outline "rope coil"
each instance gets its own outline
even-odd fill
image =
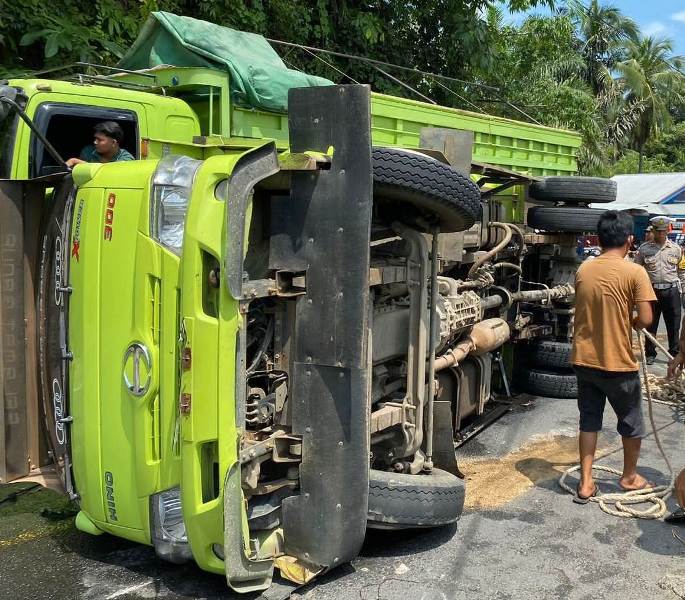
[[[640,358],[643,375],[643,382],[648,403],[648,414],[657,447],[668,468],[670,479],[669,484],[629,491],[605,494],[590,497],[588,501],[597,503],[602,511],[608,514],[619,517],[647,519],[661,519],[667,512],[666,501],[673,492],[674,480],[674,473],[669,460],[664,451],[653,416],[653,403],[674,404],[674,402],[655,400],[652,396],[649,376],[647,369],[643,339],[641,333],[648,337],[663,352],[671,359],[672,358],[665,348],[650,334],[643,330],[637,332],[640,351]],[[573,495],[577,493],[565,482],[568,475],[580,470],[580,464],[566,470],[561,476],[558,482],[561,488]],[[621,476],[622,472],[616,469],[601,465],[593,465],[593,471],[602,471]],[[630,506],[649,502],[653,505],[645,509],[635,509]]]
[[[679,409],[685,408],[685,386],[682,378],[672,381],[666,380],[653,374],[649,373],[647,379],[652,390],[652,402],[658,404],[666,405]],[[647,387],[646,386],[644,377],[642,380],[643,388]]]

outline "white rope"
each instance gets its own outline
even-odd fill
[[[680,375],[676,380],[670,381],[650,373],[646,376],[652,392],[652,403],[666,405],[679,410],[685,408],[685,386]],[[643,377],[642,382],[646,395],[646,387],[645,380]]]
[[[685,388],[683,384],[682,373],[673,381],[660,380],[656,375],[647,373],[645,368],[643,368],[643,384],[647,393],[647,382],[656,387],[656,394],[651,394],[651,402],[677,407],[685,407]],[[644,336],[657,346],[670,361],[674,358],[664,346],[652,334],[645,330],[641,330]],[[640,340],[638,333],[638,341]],[[657,393],[659,397],[655,397]]]
[[[667,512],[665,501],[672,492],[672,484],[665,486],[659,486],[626,492],[621,492],[598,495],[590,498],[589,501],[598,503],[599,507],[608,514],[620,517],[633,517],[647,519],[661,519]],[[580,465],[576,465],[563,473],[559,481],[560,487],[574,496],[577,492],[564,482],[567,475],[580,470]],[[601,471],[619,475],[623,474],[620,470],[602,465],[593,465],[593,471]],[[643,510],[633,509],[628,505],[639,504],[652,501],[652,506]]]
[[[671,358],[666,349],[647,332],[642,330],[637,332],[640,349],[640,356],[648,407],[648,414],[657,447],[668,468],[670,476],[670,484],[636,490],[598,495],[589,498],[589,502],[596,502],[605,513],[619,517],[649,519],[660,519],[666,514],[667,510],[665,502],[673,491],[674,479],[673,469],[663,449],[653,415],[653,405],[655,401],[652,397],[645,356],[644,343],[640,333],[647,335],[665,354]],[[566,470],[559,479],[559,484],[562,489],[574,495],[577,493],[564,481],[569,474],[580,470],[580,464]],[[601,471],[619,475],[623,473],[616,469],[601,465],[593,465],[593,471]],[[650,501],[653,505],[645,509],[632,508],[632,505],[642,504]]]

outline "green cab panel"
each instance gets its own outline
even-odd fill
[[[149,238],[148,223],[150,183],[157,161],[136,161],[106,165],[96,170],[86,165],[75,170],[75,181],[86,180],[77,192],[71,231],[70,272],[69,344],[73,357],[69,370],[74,483],[81,500],[81,509],[99,529],[149,544],[149,496],[179,483],[179,455],[173,447],[174,431],[178,424],[173,400],[177,391],[176,376],[179,260]]]
[[[196,173],[186,220],[181,275],[181,310],[184,350],[191,358],[191,366],[181,373],[182,415],[182,469],[181,486],[182,502],[187,534],[194,558],[203,570],[224,574],[224,564],[214,551],[215,546],[224,547],[224,513],[223,498],[224,478],[238,458],[238,431],[236,427],[235,369],[237,337],[241,321],[238,302],[230,297],[223,285],[217,291],[207,285],[210,270],[221,265],[225,241],[226,201],[217,197],[216,190],[218,184],[227,179],[243,152],[216,156],[206,159]]]
[[[240,436],[244,426],[237,423],[238,408],[236,402],[237,344],[244,321],[238,301],[231,296],[225,282],[226,248],[231,241],[227,230],[227,195],[231,193],[227,183],[238,166],[250,160],[257,149],[212,156],[204,161],[195,175],[185,226],[181,273],[181,337],[185,359],[181,377],[182,461],[181,490],[184,520],[193,558],[202,569],[216,573],[225,573],[230,580],[239,573],[242,565],[225,563],[217,554],[216,549],[224,550],[226,540],[246,556],[249,547],[246,508],[241,489],[241,469],[238,460]],[[239,526],[230,528],[225,520],[226,503]],[[222,273],[219,287],[209,285],[212,270]],[[231,213],[228,224],[237,231],[243,231],[238,223],[230,223]],[[245,231],[249,228],[250,212],[248,208],[246,216]],[[229,498],[225,494],[225,489],[236,490]],[[268,142],[266,151],[275,147]]]
[[[136,119],[138,155],[142,158],[158,158],[185,146],[188,152],[192,152],[190,146],[194,137],[200,134],[200,124],[197,115],[189,105],[181,99],[144,91],[97,85],[82,85],[67,81],[40,79],[12,79],[9,85],[21,88],[27,99],[26,114],[33,119],[40,107],[48,103],[66,105],[74,107],[126,110],[134,114]],[[16,138],[11,168],[12,178],[20,179],[29,177],[30,153],[33,133],[21,122]]]

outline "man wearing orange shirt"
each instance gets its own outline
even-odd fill
[[[633,241],[633,220],[628,214],[616,211],[606,211],[599,219],[597,230],[602,253],[595,260],[583,262],[576,275],[576,297],[573,347],[571,360],[578,379],[579,445],[581,476],[574,501],[583,504],[599,491],[592,475],[592,467],[605,404],[608,400],[618,418],[617,430],[622,437],[624,453],[624,466],[619,485],[625,491],[645,488],[651,484],[636,471],[644,428],[641,403],[641,388],[637,362],[632,349],[632,328],[646,328],[652,323],[653,313],[651,302],[655,301],[656,297],[647,273],[641,266],[625,259]]]

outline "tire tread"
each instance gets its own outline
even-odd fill
[[[595,233],[597,229],[597,224],[599,217],[603,214],[604,210],[581,207],[542,207],[536,206],[529,209],[527,215],[527,222],[529,226],[536,229],[554,232],[585,233]]]
[[[432,212],[438,216],[442,232],[463,231],[470,228],[481,215],[481,198],[479,188],[471,179],[452,168],[430,157],[393,148],[374,148],[372,154],[374,177],[374,196],[382,201],[389,201],[410,204],[425,212]]]
[[[406,527],[431,527],[449,524],[457,520],[462,510],[464,498],[464,484],[457,477],[439,469],[434,469],[432,475],[414,475],[390,473],[371,469],[370,473],[368,521],[371,523],[391,525],[399,528]]]
[[[529,193],[532,198],[543,201],[563,202],[570,201],[593,203],[608,203],[616,200],[617,186],[616,182],[610,179],[595,177],[569,176],[553,176],[534,183],[530,187]]]
[[[526,350],[526,356],[529,366],[534,367],[557,369],[563,369],[568,371],[572,369],[570,360],[572,344],[569,342],[563,342],[551,340],[541,340],[530,345]]]
[[[531,394],[545,397],[565,399],[570,399],[577,398],[578,389],[576,377],[574,373],[561,373],[545,369],[528,369],[524,368],[519,370],[518,379],[518,384],[525,391]]]

